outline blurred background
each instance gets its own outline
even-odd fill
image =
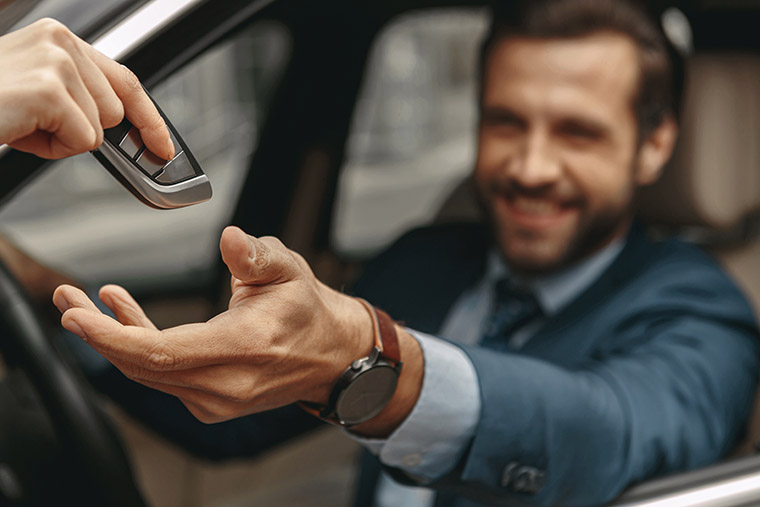
[[[211,202],[181,210],[161,211],[147,208],[132,197],[87,153],[57,163],[0,210],[0,230],[36,257],[90,284],[117,282],[137,288],[164,280],[169,285],[192,276],[200,283],[207,282],[217,258],[217,245],[221,229],[229,222],[273,92],[289,54],[289,32],[277,23],[261,22],[206,53],[150,91],[186,141],[210,179],[215,193]],[[484,9],[447,10],[407,15],[393,21],[375,41],[352,123],[335,209],[332,243],[338,253],[365,258],[378,251],[410,227],[429,221],[447,194],[470,170],[475,146],[477,46],[488,21]]]

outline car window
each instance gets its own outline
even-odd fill
[[[410,227],[430,221],[445,198],[470,170],[475,152],[477,57],[480,41],[488,24],[486,11],[474,9],[447,9],[403,16],[386,28],[375,44],[352,123],[345,162],[340,181],[334,218],[333,248],[342,255],[357,256],[370,255],[388,244]]]
[[[209,273],[217,257],[219,233],[234,209],[240,185],[249,165],[267,103],[288,55],[289,36],[282,25],[262,21],[222,44],[209,50],[152,90],[152,94],[180,133],[210,179],[214,194],[210,202],[177,210],[157,210],[146,207],[125,190],[89,153],[57,162],[33,183],[25,188],[0,213],[3,232],[34,256],[85,281],[93,282],[110,281],[135,284],[190,280],[188,273]]]

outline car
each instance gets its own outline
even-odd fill
[[[227,279],[216,247],[221,229],[230,222],[255,235],[275,235],[307,259],[320,279],[337,288],[351,284],[366,261],[410,227],[434,221],[469,218],[478,212],[469,197],[467,177],[475,151],[477,47],[488,21],[484,0],[307,1],[179,0],[41,0],[0,2],[0,34],[46,16],[57,18],[105,53],[130,67],[148,88],[194,152],[215,188],[212,202],[172,212],[148,209],[127,193],[87,154],[52,163],[0,146],[0,221],[4,234],[32,255],[93,287],[113,281],[129,288],[160,327],[207,319],[225,304]],[[0,321],[10,339],[0,343],[6,366],[0,396],[0,497],[8,503],[45,505],[69,496],[85,503],[116,505],[349,505],[357,447],[334,428],[321,427],[294,441],[279,435],[246,448],[252,457],[212,451],[181,437],[156,409],[154,420],[134,421],[128,401],[120,398],[121,409],[93,391],[44,320],[29,304],[9,273],[0,270],[0,299],[5,303]],[[641,209],[653,231],[676,232],[715,251],[760,309],[760,263],[757,217],[760,201],[757,143],[760,121],[757,100],[760,2],[697,2],[653,0],[671,37],[690,58],[683,140],[664,181],[641,197]],[[615,502],[627,505],[660,505],[655,502],[714,501],[713,505],[745,505],[760,501],[760,458],[752,455],[753,432],[735,458],[713,467],[636,486]],[[718,162],[732,177],[711,180],[710,171]]]

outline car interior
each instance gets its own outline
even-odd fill
[[[475,150],[478,43],[488,23],[485,0],[292,1],[182,0],[162,3],[155,0],[39,0],[0,2],[0,34],[50,15],[107,52],[117,33],[124,45],[115,54],[141,78],[188,144],[211,181],[215,195],[209,203],[173,211],[148,209],[129,194],[88,154],[51,163],[0,147],[0,232],[26,254],[96,290],[103,283],[120,283],[129,289],[159,327],[206,320],[226,307],[229,281],[217,250],[222,227],[234,223],[252,235],[275,235],[308,260],[318,278],[335,288],[348,291],[365,263],[408,229],[435,221],[479,220],[469,176]],[[245,452],[216,454],[185,439],[161,418],[160,405],[151,421],[134,419],[130,403],[104,395],[93,371],[105,367],[81,348],[65,348],[47,303],[25,293],[9,269],[0,269],[0,328],[7,339],[0,342],[0,505],[47,505],[56,498],[81,498],[81,504],[187,506],[286,505],[350,505],[359,446],[335,428],[317,423],[301,436],[248,443]],[[760,312],[760,122],[760,31],[760,1],[652,0],[668,36],[687,61],[678,148],[660,181],[639,195],[639,215],[654,234],[675,234],[704,247],[721,261]],[[745,439],[724,464],[635,487],[617,502],[634,505],[720,481],[757,474],[760,458],[754,455],[760,436],[760,396]],[[742,499],[760,501],[760,487]],[[147,27],[144,19],[162,20]],[[44,479],[49,488],[34,488]]]

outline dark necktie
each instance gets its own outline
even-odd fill
[[[536,298],[525,289],[515,286],[508,278],[503,278],[494,283],[494,293],[490,313],[487,319],[481,339],[481,346],[497,350],[504,351],[509,348],[509,341],[513,333],[530,321],[541,316],[542,312]],[[436,493],[435,507],[453,507],[462,503],[470,505],[467,501],[462,501],[454,493],[447,491],[440,491]]]
[[[513,333],[532,320],[542,315],[540,307],[535,297],[526,289],[516,286],[511,280],[504,278],[497,281],[494,285],[494,296],[490,314],[486,322],[481,340],[481,346],[501,350],[507,350]]]

